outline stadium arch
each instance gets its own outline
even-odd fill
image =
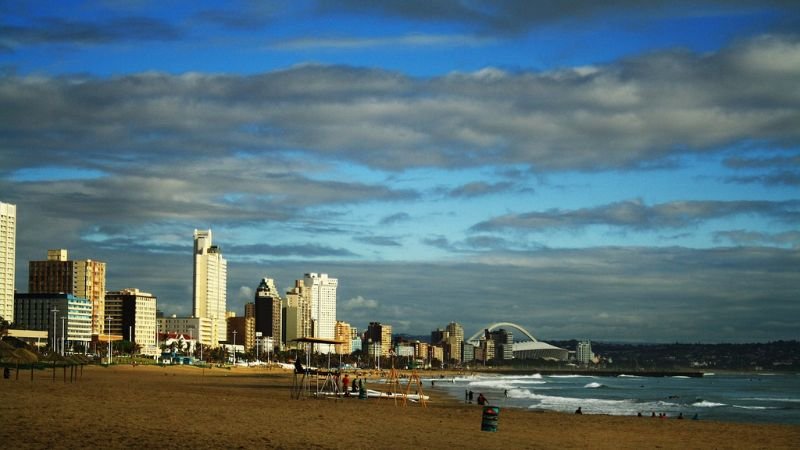
[[[521,332],[521,333],[530,340],[513,343],[513,351],[514,359],[541,359],[562,361],[566,361],[569,356],[569,351],[538,340],[527,330],[520,325],[509,322],[498,322],[492,324],[477,332],[465,341],[473,345],[478,345],[480,337],[487,331],[492,331],[503,328],[513,328]]]

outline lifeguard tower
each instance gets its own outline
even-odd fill
[[[334,379],[333,373],[331,370],[331,357],[330,346],[344,343],[334,339],[310,337],[302,337],[292,341],[305,344],[306,363],[301,371],[296,369],[294,374],[291,394],[291,398],[296,399],[311,396],[319,397],[332,395],[337,396],[341,394],[338,384]],[[329,352],[328,353],[327,370],[324,371],[325,378],[322,384],[320,384],[320,376],[324,373],[318,369],[310,369],[310,356],[315,344],[328,345]],[[314,383],[312,387],[312,374]]]

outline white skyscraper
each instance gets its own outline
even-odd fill
[[[309,295],[311,307],[311,318],[313,325],[313,336],[316,337],[330,339],[335,339],[336,315],[336,294],[339,281],[335,278],[329,278],[327,274],[308,273],[304,275],[304,281],[306,288],[310,291]],[[333,352],[333,347],[329,349],[327,345],[319,345],[317,351],[324,353]]]
[[[194,237],[193,310],[194,317],[211,319],[213,326],[209,345],[216,347],[220,341],[224,341],[227,335],[226,306],[227,274],[227,262],[222,256],[220,248],[212,244],[212,230],[202,231],[194,230]]]
[[[11,204],[0,202],[0,315],[8,322],[14,322],[14,293],[15,271],[16,213],[16,206]]]

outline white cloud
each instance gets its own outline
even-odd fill
[[[364,298],[364,297],[359,295],[346,301],[342,306],[346,310],[369,309],[374,309],[378,307],[378,303],[376,300]]]
[[[253,301],[254,295],[254,291],[251,287],[245,286],[240,286],[238,293],[238,300],[248,302]]]

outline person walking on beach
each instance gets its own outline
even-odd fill
[[[470,404],[472,403],[473,399],[473,391],[470,390],[468,393],[468,399]]]
[[[349,376],[348,374],[345,374],[342,380],[343,391],[345,396],[350,396],[349,385],[350,381]]]
[[[480,392],[477,401],[477,403],[482,406],[487,405],[488,403],[488,401],[485,396],[481,393]]]
[[[504,389],[504,397],[507,398],[508,398],[508,389]]]

